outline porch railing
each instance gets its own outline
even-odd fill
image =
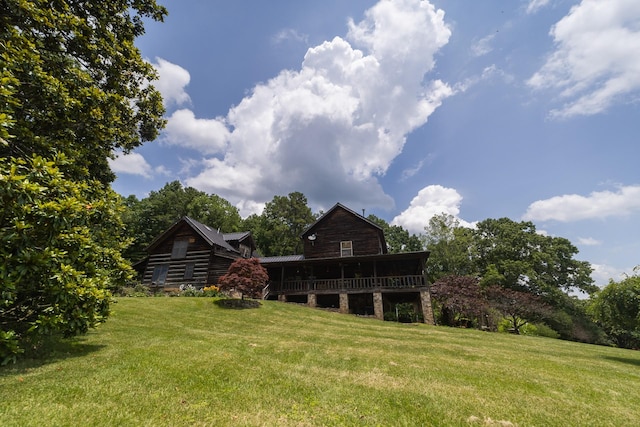
[[[389,289],[414,288],[426,286],[425,278],[421,275],[408,275],[403,276],[370,277],[360,278],[324,279],[286,280],[282,282],[274,281],[270,282],[270,291],[274,293],[287,292],[302,292],[340,290],[360,290],[384,288]]]

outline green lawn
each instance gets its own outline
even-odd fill
[[[86,336],[63,346],[48,360],[25,360],[16,365],[0,368],[0,426],[12,426],[351,426],[508,425],[529,426],[640,426],[640,352],[538,338],[431,326],[390,323],[268,301],[260,309],[236,310],[220,308],[208,298],[174,298],[119,298],[107,323]]]

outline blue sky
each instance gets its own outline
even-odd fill
[[[111,166],[118,176],[113,188],[121,194],[143,197],[173,180],[225,198],[238,207],[243,216],[258,212],[274,196],[299,191],[306,195],[313,210],[327,209],[337,202],[376,215],[419,234],[433,215],[444,212],[454,215],[466,226],[491,217],[533,221],[540,232],[567,238],[581,250],[577,258],[592,263],[595,282],[601,285],[640,264],[640,119],[640,3],[636,0],[534,0],[506,1],[416,0],[236,1],[163,0],[170,13],[163,24],[149,23],[146,34],[136,42],[144,57],[156,66],[160,79],[154,83],[164,95],[168,124],[160,138],[126,155],[118,152]]]

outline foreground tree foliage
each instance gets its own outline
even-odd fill
[[[640,276],[636,267],[636,274],[618,282],[612,280],[608,285],[594,295],[592,299],[590,309],[595,318],[599,322],[616,345],[620,347],[640,349]]]
[[[115,178],[106,161],[117,150],[127,151],[155,138],[164,124],[161,94],[149,83],[157,77],[153,67],[141,57],[133,40],[144,33],[143,18],[162,20],[167,11],[153,0],[125,0],[113,2],[88,2],[80,0],[41,1],[5,0],[0,3],[0,161],[2,167],[2,219],[0,234],[2,241],[0,313],[0,355],[4,362],[14,359],[16,354],[35,345],[45,336],[61,334],[68,336],[84,332],[104,319],[108,312],[108,288],[126,279],[129,269],[119,256],[121,247],[118,199],[108,185]]]
[[[183,187],[179,181],[174,181],[166,184],[161,190],[150,192],[149,196],[140,200],[133,196],[129,196],[125,201],[127,208],[124,219],[128,235],[133,239],[132,245],[126,250],[125,255],[131,262],[136,262],[146,255],[144,249],[158,236],[175,222],[184,216],[188,216],[211,227],[219,229],[223,232],[231,232],[240,231],[241,218],[237,209],[226,200],[216,195],[210,195],[190,187]]]
[[[0,159],[0,267],[0,363],[13,362],[18,354],[38,347],[44,338],[51,335],[71,336],[82,333],[104,321],[109,312],[110,289],[125,283],[130,278],[130,269],[120,254],[127,242],[117,231],[122,230],[120,198],[106,186],[97,181],[78,183],[65,178],[56,163],[38,157],[32,161],[18,161],[12,164]]]
[[[252,258],[248,259],[242,258],[238,258],[228,268],[227,273],[220,278],[218,284],[220,291],[225,292],[230,292],[234,291],[242,294],[242,300],[245,296],[251,298],[262,298],[262,292],[268,281],[268,274],[265,268],[262,266],[257,258]]]
[[[115,179],[106,162],[115,149],[130,150],[144,142],[154,140],[164,123],[161,94],[147,83],[156,77],[153,67],[141,58],[140,53],[134,45],[134,39],[144,33],[143,18],[162,20],[167,11],[153,0],[125,0],[114,2],[88,2],[81,0],[49,1],[4,0],[0,4],[0,69],[3,89],[0,93],[0,119],[8,131],[0,148],[0,157],[29,157],[34,153],[48,159],[62,153],[72,162],[60,166],[68,179],[96,179],[106,184]]]

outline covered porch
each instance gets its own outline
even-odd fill
[[[410,303],[425,323],[433,323],[433,317],[428,282],[425,275],[425,267],[429,252],[412,252],[397,254],[387,254],[333,258],[304,259],[300,256],[261,258],[261,264],[268,270],[269,282],[265,297],[282,301],[304,303],[312,307],[334,308],[340,312],[372,316],[383,320],[386,312],[393,311],[395,303]]]

